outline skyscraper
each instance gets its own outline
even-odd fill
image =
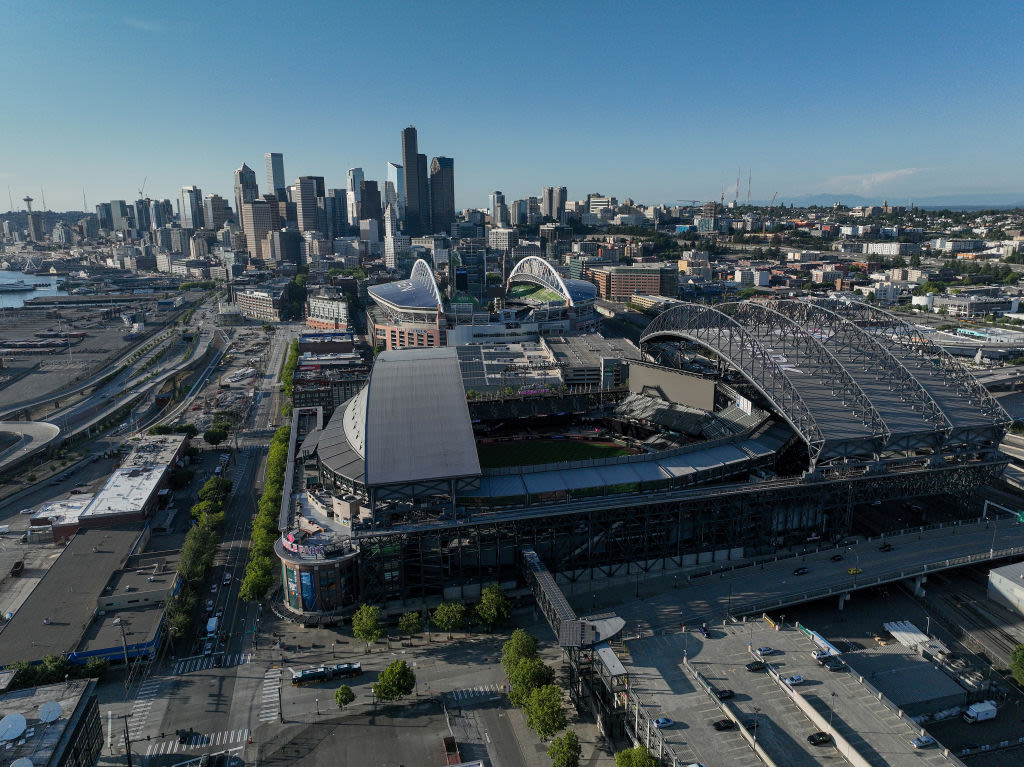
[[[180,219],[180,224],[183,229],[189,229],[193,230],[203,228],[202,190],[195,185],[181,188],[179,213]]]
[[[306,176],[297,178],[295,184],[296,194],[295,198],[297,219],[299,231],[304,233],[308,231],[318,231],[317,181],[315,177]]]
[[[454,162],[452,158],[444,157],[435,157],[431,163],[430,176],[431,232],[436,233],[450,234],[451,225],[455,220],[454,172]]]
[[[360,217],[361,184],[364,179],[364,174],[362,168],[357,167],[348,169],[347,178],[347,189],[348,219],[351,226],[358,226],[358,221]]]
[[[279,153],[266,153],[265,157],[267,180],[269,191],[275,195],[279,201],[287,200],[287,186],[285,180],[285,175],[283,165],[283,154]]]
[[[360,219],[372,219],[380,223],[382,219],[382,213],[381,196],[376,181],[368,180],[363,180],[360,185],[360,194],[361,198],[360,207]]]
[[[248,249],[251,255],[259,259],[267,259],[267,233],[280,227],[280,219],[278,215],[277,203],[261,198],[249,203],[243,203],[243,212],[244,230]]]
[[[328,229],[327,236],[331,239],[346,235],[349,223],[348,218],[347,200],[348,194],[346,189],[328,189],[324,203]]]
[[[152,229],[154,230],[169,226],[173,220],[173,206],[170,200],[150,200],[150,220]]]
[[[110,203],[100,203],[95,206],[95,210],[98,221],[98,225],[100,229],[109,230],[113,230],[112,211],[112,207]]]
[[[151,201],[148,199],[138,199],[134,205],[135,211],[134,215],[137,229],[144,232],[152,230],[152,223],[150,213],[150,205]]]
[[[501,227],[506,226],[509,222],[509,218],[508,209],[505,203],[505,197],[502,191],[495,191],[489,196],[490,200],[491,222],[492,227]]]
[[[567,195],[566,187],[544,187],[542,192],[541,203],[541,215],[546,218],[550,218],[558,221],[564,212]]]
[[[404,188],[406,212],[405,217],[406,233],[412,237],[422,236],[428,227],[430,211],[429,204],[429,191],[426,167],[426,156],[418,153],[418,136],[416,130],[412,125],[402,131],[402,159],[404,171]]]
[[[112,224],[111,228],[116,231],[124,231],[133,227],[133,218],[131,210],[124,200],[114,200],[110,202]]]
[[[229,209],[227,205],[227,201],[221,196],[216,194],[205,195],[204,202],[204,220],[206,228],[213,230],[218,230],[222,228],[229,215]]]
[[[234,180],[235,210],[236,216],[241,217],[242,204],[254,201],[259,195],[255,172],[244,163],[241,167],[234,172]]]
[[[383,203],[392,205],[399,221],[404,218],[405,200],[404,175],[404,167],[400,164],[387,162],[386,176],[383,197]]]

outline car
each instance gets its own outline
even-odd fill
[[[76,495],[78,494],[82,494],[86,491],[81,488],[76,487],[69,490],[70,494]]]
[[[666,717],[662,717],[654,720],[654,726],[659,729],[662,729],[671,727],[675,724],[673,720]]]
[[[931,736],[922,736],[915,738],[910,742],[914,749],[923,749],[935,745],[936,741]]]
[[[724,731],[733,729],[737,727],[737,723],[730,719],[721,719],[713,722],[712,726],[717,731]]]
[[[784,679],[783,682],[791,687],[800,685],[804,683],[805,679],[800,675],[794,675]]]
[[[808,736],[807,739],[808,743],[812,745],[824,745],[830,743],[832,739],[830,734],[822,731],[818,731]]]
[[[206,603],[206,611],[208,612],[212,612],[214,607],[214,603],[212,599],[208,599]]]
[[[845,671],[847,667],[844,662],[837,658],[832,658],[824,661],[822,664],[829,672],[836,672]]]
[[[758,672],[762,671],[766,668],[766,664],[762,661],[754,661],[747,663],[745,667],[747,671],[752,672]]]
[[[863,572],[861,568],[857,567],[850,567],[847,571],[848,574],[853,575],[861,574]]]
[[[840,554],[836,554],[830,557],[830,561],[834,562],[838,562],[843,561],[844,557]]]
[[[33,508],[27,508],[25,509],[20,510],[19,514],[23,515],[27,515],[35,513]]]
[[[225,573],[222,582],[225,586],[231,582],[232,577],[230,573]]]
[[[879,552],[889,552],[893,550],[893,547],[891,543],[885,543],[878,547]]]
[[[204,643],[203,654],[204,656],[208,656],[212,654],[214,647],[213,640],[209,639]]]
[[[215,583],[211,585],[210,592],[212,593],[216,593],[217,589],[217,583],[216,585]]]
[[[734,691],[727,689],[722,689],[720,690],[716,690],[714,694],[720,700],[727,700],[733,698],[735,695]]]
[[[774,655],[777,651],[773,648],[768,646],[765,646],[757,648],[756,653],[759,657],[764,657]]]
[[[223,616],[224,610],[223,608],[218,608],[215,614],[215,617],[219,619]]]
[[[793,575],[797,576],[806,575],[810,570],[806,567],[800,567],[793,570]]]
[[[814,659],[819,661],[830,656],[830,652],[826,650],[819,650],[812,651],[812,656]]]

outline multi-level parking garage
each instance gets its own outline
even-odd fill
[[[858,504],[943,493],[967,503],[972,490],[998,476],[1007,461],[996,450],[1010,419],[960,365],[896,317],[868,306],[781,301],[679,306],[655,319],[640,338],[649,359],[701,359],[703,373],[689,374],[669,365],[633,365],[627,388],[564,391],[472,401],[465,399],[454,350],[423,349],[380,354],[365,390],[302,443],[295,475],[320,486],[320,492],[346,499],[341,523],[358,557],[350,592],[335,603],[418,599],[460,587],[469,595],[482,581],[517,579],[519,552],[530,546],[552,571],[569,580],[584,580],[762,555],[803,540],[837,540],[848,533]],[[480,442],[497,434],[529,445],[559,439],[566,449],[563,462],[482,467],[477,455]],[[570,461],[569,447],[587,430],[629,448],[630,455]],[[296,531],[295,502],[286,498],[281,521],[282,535]]]

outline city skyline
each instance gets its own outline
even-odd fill
[[[423,134],[430,156],[454,157],[459,163],[455,207],[486,207],[488,193],[501,188],[509,200],[539,195],[544,186],[567,186],[571,200],[595,191],[648,203],[724,197],[746,199],[748,172],[754,201],[818,194],[899,201],[959,194],[965,203],[989,195],[1019,195],[1024,164],[1013,142],[1024,111],[1016,48],[1021,28],[1019,9],[1007,2],[974,7],[930,3],[927,13],[877,2],[822,12],[811,19],[799,4],[727,9],[705,3],[646,5],[642,13],[609,5],[525,6],[510,18],[491,8],[453,2],[428,8],[393,4],[318,12],[315,25],[298,5],[284,19],[268,4],[210,8],[186,1],[172,13],[113,1],[98,11],[55,4],[16,7],[0,34],[0,60],[7,64],[5,138],[0,175],[15,201],[44,189],[49,210],[80,210],[83,187],[89,210],[100,201],[135,198],[144,178],[148,196],[173,199],[188,184],[233,201],[232,174],[243,163],[259,171],[266,152],[284,153],[288,184],[303,175],[324,176],[331,187],[343,187],[347,168],[359,167],[383,189],[387,162],[402,163],[398,132],[411,123]],[[417,78],[407,78],[405,66],[381,64],[372,87],[333,93],[326,55],[341,39],[349,56],[371,61],[385,40],[396,49],[415,51],[429,45],[430,56],[418,56]],[[240,54],[272,44],[280,48],[325,52],[283,64]],[[118,89],[71,85],[84,72],[90,82],[119,82]],[[511,61],[526,61],[521,78],[505,76]],[[315,103],[316,120],[298,120],[296,111]],[[203,62],[183,74],[181,59]],[[143,102],[124,93],[148,94]]]

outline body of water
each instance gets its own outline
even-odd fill
[[[37,296],[67,295],[66,291],[57,288],[58,281],[56,277],[32,275],[16,271],[0,271],[0,284],[22,281],[32,286],[38,283],[47,283],[49,287],[33,289],[29,291],[7,292],[0,292],[0,307],[7,308],[21,308],[25,301]]]

